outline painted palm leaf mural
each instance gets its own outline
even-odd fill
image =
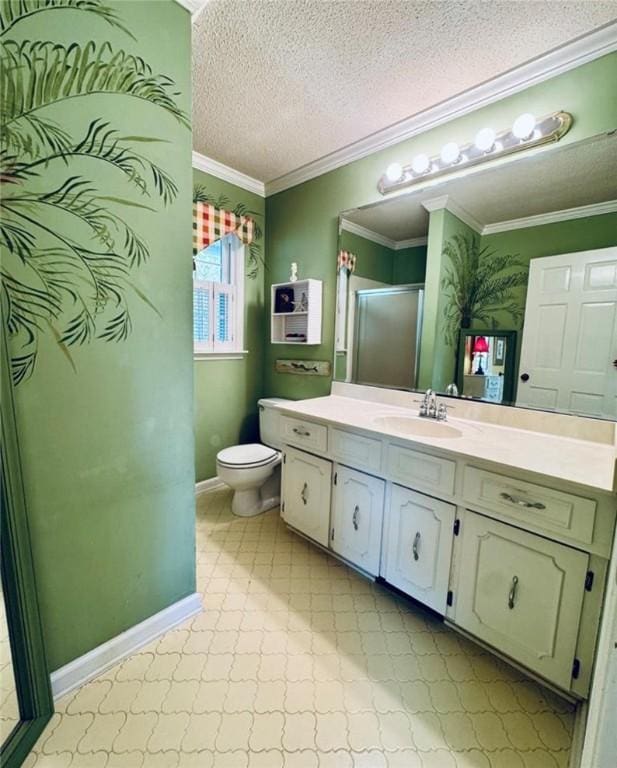
[[[98,94],[114,100],[113,110],[120,115],[127,101],[148,102],[188,128],[188,116],[178,107],[174,82],[167,75],[154,73],[145,60],[108,42],[63,43],[38,39],[12,39],[22,23],[37,15],[65,15],[66,21],[77,12],[89,15],[94,22],[123,30],[130,46],[132,37],[112,8],[97,0],[4,0],[0,5],[0,232],[3,318],[11,338],[13,382],[25,381],[35,370],[39,341],[44,334],[50,334],[73,365],[71,347],[94,342],[122,342],[132,332],[131,307],[134,301],[150,302],[134,283],[134,273],[149,259],[149,243],[127,223],[127,212],[139,208],[154,212],[172,203],[178,190],[171,175],[147,156],[158,137],[125,135],[113,120],[92,114],[91,95]]]
[[[523,314],[523,305],[516,293],[516,288],[527,285],[529,268],[528,263],[517,255],[499,254],[487,247],[480,247],[477,238],[457,235],[445,242],[443,250],[448,262],[441,280],[441,288],[447,298],[444,332],[446,343],[450,346],[458,346],[460,328],[469,329],[475,321],[486,327],[498,327],[498,315],[505,314],[515,323],[519,323]]]
[[[499,254],[488,247],[480,247],[478,239],[472,236],[455,235],[444,244],[443,253],[447,260],[441,280],[441,288],[446,300],[444,322],[442,328],[446,345],[454,348],[454,371],[458,370],[460,349],[461,330],[472,328],[475,322],[485,328],[497,328],[500,324],[500,318],[507,318],[508,322],[519,325],[524,313],[524,302],[517,289],[528,284],[529,264],[518,255]]]

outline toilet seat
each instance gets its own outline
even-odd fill
[[[278,451],[261,444],[234,445],[219,452],[217,456],[217,462],[222,466],[237,470],[244,469],[249,469],[266,466],[276,460],[279,455]]]

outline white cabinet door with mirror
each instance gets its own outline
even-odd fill
[[[551,681],[566,689],[570,687],[588,564],[587,554],[472,512],[466,512],[462,522],[461,564],[464,570],[456,595],[456,624]]]
[[[453,538],[453,529],[456,513],[456,506],[393,484],[387,515],[387,534],[384,577],[390,583],[441,614],[445,615]]]
[[[379,572],[385,482],[367,474],[340,466],[336,466],[332,514],[331,548],[344,558],[375,577]]]
[[[282,516],[289,525],[324,546],[328,546],[332,468],[331,462],[292,448],[287,447],[284,452],[283,475],[282,479],[283,489],[283,497]]]

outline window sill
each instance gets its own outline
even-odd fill
[[[204,361],[235,360],[242,360],[249,354],[249,350],[238,350],[240,351],[220,352],[194,352],[193,356],[195,361]]]

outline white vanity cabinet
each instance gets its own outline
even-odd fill
[[[441,614],[445,614],[446,608],[456,506],[397,485],[393,485],[387,513],[387,537],[385,544],[383,577],[390,583]]]
[[[581,698],[588,696],[615,521],[614,495],[567,482],[412,441],[311,417],[302,409],[282,413],[279,429],[283,450],[282,518],[293,528],[372,577],[378,577],[442,615],[447,622],[549,682]]]
[[[467,510],[462,522],[461,560],[465,575],[458,580],[456,624],[530,669],[565,689],[570,689],[589,558],[586,553]]]
[[[331,538],[331,548],[335,552],[373,576],[379,575],[385,485],[384,481],[361,472],[341,466],[335,466],[335,478],[332,505]]]
[[[282,484],[282,517],[289,525],[324,546],[328,547],[332,472],[332,462],[289,447],[285,447],[283,457]]]

